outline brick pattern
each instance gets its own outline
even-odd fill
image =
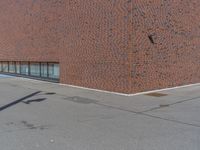
[[[61,82],[65,83],[93,88],[129,93],[129,65],[128,60],[130,51],[128,47],[128,43],[129,41],[127,32],[129,32],[128,27],[127,20],[128,10],[127,12],[128,3],[123,0],[108,1],[96,0],[93,1],[89,0],[74,0],[68,2],[66,6],[67,10],[65,15],[66,17],[65,22],[66,20],[67,35],[65,44],[66,48],[62,50],[60,60],[62,64],[67,64],[61,66],[62,73]]]
[[[128,60],[130,51],[127,46],[128,40],[127,10],[128,4],[125,0],[108,0],[104,1],[100,0],[0,0],[0,60],[13,61],[56,61],[60,62],[61,77],[60,81],[63,83],[99,89],[122,92],[129,92],[129,88],[130,82],[129,78],[130,74]]]
[[[133,14],[134,42],[134,49],[131,50],[134,55],[132,58],[132,68],[135,72],[132,75],[132,93],[136,92],[145,91],[162,88],[171,87],[193,83],[200,82],[200,20],[200,0],[134,0],[133,10]],[[149,38],[150,37],[153,39],[153,43]]]
[[[24,0],[2,0],[0,3],[1,10],[0,11],[0,50],[1,48],[0,58],[4,60],[18,60],[27,61],[25,60],[34,61],[40,60],[45,61],[58,61],[59,59],[57,54],[59,46],[59,31],[58,26],[59,22],[58,21],[58,17],[57,8],[53,5],[53,1],[42,1],[41,3],[37,3],[40,1]]]
[[[200,82],[200,72],[199,65],[200,55],[199,51],[200,43],[200,18],[199,14],[200,10],[200,0],[0,0],[0,60],[12,61],[50,61],[59,62],[61,74],[60,82],[63,83],[105,90],[127,93],[132,93],[193,83]]]

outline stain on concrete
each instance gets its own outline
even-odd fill
[[[9,122],[5,123],[6,126],[13,129],[17,129],[17,130],[22,128],[23,126],[23,129],[36,130],[44,130],[50,128],[46,125],[36,125],[27,121],[23,120],[19,122]]]
[[[53,92],[49,92],[45,93],[45,95],[55,95],[57,93]]]
[[[167,96],[167,94],[154,92],[155,93],[150,93],[144,95],[150,96],[157,97],[162,97]]]
[[[65,98],[63,99],[68,100],[76,103],[87,104],[96,103],[99,101],[92,99],[85,98],[83,97],[76,96],[72,97]]]
[[[23,126],[27,128],[32,130],[33,129],[37,129],[41,130],[48,129],[47,126],[41,125],[37,126],[33,124],[23,120],[23,121],[20,122]]]

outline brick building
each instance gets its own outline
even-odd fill
[[[67,84],[97,89],[126,93],[132,93],[195,83],[200,82],[200,69],[199,65],[200,55],[200,0],[0,0],[0,71],[25,76],[29,76],[42,79],[56,81]]]

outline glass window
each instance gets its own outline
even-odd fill
[[[47,67],[47,63],[41,63],[41,76],[44,77],[48,77]]]
[[[39,77],[46,78],[51,80],[52,79],[59,79],[60,74],[59,63],[55,63],[41,62],[9,62],[4,61],[0,62],[0,72],[6,72],[19,74],[23,75]]]
[[[59,79],[59,64],[51,63],[50,64],[49,62],[48,67],[49,78]]]
[[[30,66],[30,75],[35,76],[40,76],[40,64],[38,63],[31,63]]]
[[[28,63],[23,62],[23,64],[22,62],[20,66],[21,74],[25,75],[29,75],[29,68]]]
[[[0,62],[0,72],[2,72],[2,62]]]
[[[19,74],[20,74],[20,63],[18,62],[16,62],[16,73]]]
[[[3,62],[2,65],[2,71],[4,72],[8,72],[8,62]]]
[[[9,72],[11,73],[15,73],[15,62],[9,62]]]

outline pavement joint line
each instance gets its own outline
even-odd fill
[[[149,117],[158,119],[172,122],[179,124],[190,126],[191,126],[195,127],[200,128],[200,125],[191,123],[188,123],[177,120],[165,118],[153,115],[144,113],[139,113],[142,115]]]
[[[94,103],[94,104],[107,107],[110,108],[123,111],[132,113],[136,115],[139,115],[148,117],[157,119],[162,120],[169,121],[167,122],[172,122],[178,124],[184,125],[191,126],[195,127],[200,128],[200,125],[196,124],[183,122],[178,120],[170,119],[157,116],[145,113],[143,111],[139,112],[126,109],[120,108],[121,107],[116,107],[109,105],[107,105],[99,103]]]
[[[190,101],[196,100],[200,98],[200,96],[192,98],[179,101],[173,103],[167,104],[169,106],[163,107],[156,107],[148,110],[142,111],[145,112],[150,112],[155,110],[159,110],[160,109],[169,107],[174,105],[179,104]]]

